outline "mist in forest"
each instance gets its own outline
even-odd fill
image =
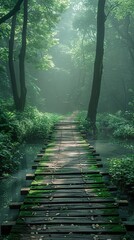
[[[43,112],[47,111],[50,112],[65,113],[80,110],[87,110],[91,94],[96,46],[97,18],[97,7],[98,1],[89,1],[85,0],[79,1],[73,0],[67,3],[63,11],[58,8],[56,4],[51,6],[53,12],[48,13],[48,17],[45,19],[48,9],[46,10],[44,5],[40,3],[43,10],[42,17],[38,9],[29,9],[29,15],[27,29],[27,40],[25,66],[25,74],[26,88],[24,85],[24,90],[26,97],[26,101],[23,105],[31,105],[36,107]],[[103,61],[103,71],[101,85],[101,89],[99,101],[98,112],[117,112],[118,110],[127,111],[129,102],[132,102],[133,90],[134,60],[133,30],[133,16],[132,9],[128,7],[127,11],[123,12],[124,7],[123,2],[120,6],[114,1],[110,0],[106,2],[105,12],[106,16],[105,27],[104,52]],[[3,35],[1,42],[1,54],[2,52],[0,74],[1,78],[0,89],[0,93],[1,99],[13,99],[12,94],[10,78],[10,73],[8,63],[8,44],[7,37],[11,41],[10,29],[6,29],[8,22],[2,27]],[[20,29],[22,14],[17,21],[14,48],[14,59],[13,59],[16,76],[17,88],[20,96],[21,95],[20,84],[18,80],[19,73],[18,69],[19,63],[17,58],[20,56],[19,49],[21,49],[21,43],[20,39],[22,25]],[[55,8],[59,12],[54,16]],[[11,20],[8,20],[10,24],[11,26]],[[5,12],[7,6],[5,4]]]
[[[84,7],[84,3],[77,8],[74,3],[63,13],[60,21],[55,30],[57,31],[56,38],[58,38],[59,43],[51,48],[49,52],[52,57],[54,65],[53,68],[46,71],[39,71],[37,77],[39,80],[39,87],[41,90],[40,95],[45,98],[44,105],[44,110],[52,112],[65,113],[77,110],[87,110],[90,97],[93,75],[94,60],[96,41],[96,16],[97,0],[95,4]],[[105,42],[103,71],[101,89],[98,112],[115,112],[119,110],[127,110],[129,101],[131,101],[133,84],[133,74],[134,70],[133,65],[133,59],[129,49],[129,44],[126,40],[127,36],[126,29],[122,29],[127,19],[118,20],[118,18],[111,12],[108,16],[105,23]],[[131,20],[130,22],[130,28],[132,31]]]

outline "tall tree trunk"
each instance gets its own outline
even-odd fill
[[[19,99],[17,87],[15,72],[14,67],[14,59],[13,61],[14,57],[13,53],[14,45],[15,30],[16,24],[16,15],[14,15],[12,19],[11,31],[10,35],[9,44],[9,58],[8,56],[9,62],[9,66],[10,76],[12,89],[14,102],[15,106],[15,107],[18,111],[19,106],[18,103],[19,103]]]
[[[105,10],[105,4],[106,0],[99,0],[98,3],[97,23],[97,35],[96,50],[96,54],[95,58],[94,67],[93,81],[91,95],[88,110],[87,119],[90,123],[91,128],[94,130],[96,129],[96,118],[98,103],[100,94],[101,82],[102,75],[103,69],[103,63],[104,45],[105,26],[105,13],[104,8]]]
[[[25,76],[25,63],[26,45],[26,36],[27,28],[28,10],[28,0],[25,0],[24,3],[24,11],[22,37],[22,43],[19,56],[19,79],[16,79],[14,67],[14,60],[13,62],[14,54],[13,56],[14,42],[15,31],[16,21],[16,15],[13,16],[12,21],[11,31],[9,43],[9,66],[11,81],[13,96],[15,107],[17,111],[23,111],[25,106],[26,99],[26,95]],[[20,91],[18,91],[18,89],[17,85],[21,86],[20,87]],[[19,81],[19,84],[17,84],[17,81]]]
[[[28,0],[25,0],[24,3],[24,15],[23,22],[22,39],[22,45],[20,50],[19,61],[19,66],[20,88],[20,111],[23,111],[25,106],[26,98],[26,94],[27,92],[25,82],[25,62],[26,46],[26,38],[27,28],[28,12]]]

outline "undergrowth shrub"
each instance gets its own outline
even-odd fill
[[[10,173],[15,169],[16,169],[18,163],[15,161],[13,161],[14,155],[14,153],[16,153],[18,145],[24,141],[24,140],[29,141],[37,139],[37,140],[41,139],[45,140],[49,135],[51,131],[52,131],[55,124],[60,118],[60,116],[56,114],[39,112],[36,108],[30,107],[26,108],[26,109],[23,113],[19,113],[12,110],[12,111],[4,104],[2,104],[0,110],[0,176],[3,174]]]
[[[25,139],[32,139],[37,138],[44,139],[48,137],[55,124],[59,119],[59,116],[55,114],[48,113],[44,113],[40,112],[35,108],[28,108],[23,114],[23,120],[19,122],[21,127],[22,125],[25,130],[25,134],[24,135]],[[28,123],[27,121],[28,119]]]
[[[113,137],[117,138],[126,139],[134,139],[134,119],[132,118],[132,114],[127,113],[127,117],[126,118],[126,113],[123,113],[120,111],[115,114],[105,113],[98,114],[97,117],[96,126],[97,124],[98,133],[108,132],[113,135]],[[90,127],[88,122],[86,119],[87,112],[86,111],[82,111],[77,114],[77,118],[76,118],[79,123],[78,125],[79,129],[84,131],[88,133],[90,133]],[[128,117],[129,114],[129,119]],[[130,116],[131,114],[131,118]]]
[[[97,124],[98,128],[100,131],[108,129],[112,133],[114,137],[124,139],[133,139],[134,137],[134,126],[132,120],[125,118],[125,115],[120,111],[115,114],[111,114],[107,113],[103,114],[98,114],[97,119]]]
[[[112,181],[122,189],[130,190],[132,194],[133,192],[134,194],[134,189],[130,187],[134,186],[134,155],[129,155],[131,156],[128,156],[120,158],[114,158],[110,159],[109,164],[109,171],[111,175],[112,179]]]
[[[17,148],[18,144],[12,142],[10,134],[0,133],[0,176],[4,174],[13,172],[18,166],[18,162],[13,160],[13,157],[17,151]]]
[[[133,140],[134,136],[134,126],[130,125],[132,124],[126,123],[128,124],[122,124],[118,129],[114,130],[113,135],[116,137],[120,138],[131,139],[132,138]]]
[[[89,125],[88,121],[86,119],[87,112],[85,111],[81,111],[80,113],[79,111],[76,117],[77,122],[78,120],[78,126],[79,130],[87,132],[89,129],[88,130]]]

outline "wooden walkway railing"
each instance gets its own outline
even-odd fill
[[[35,175],[28,175],[27,178],[33,178],[30,189],[23,189],[22,194],[27,193],[23,203],[20,208],[19,216],[15,224],[12,228],[9,239],[12,240],[27,240],[31,239],[44,240],[59,240],[63,239],[72,240],[76,239],[83,240],[121,240],[126,231],[119,216],[118,209],[118,205],[110,191],[112,189],[110,186],[106,186],[103,176],[104,174],[101,169],[102,165],[100,160],[92,147],[83,140],[76,127],[76,123],[73,121],[64,121],[58,124],[54,133],[54,138],[53,142],[49,144],[46,150],[42,150],[38,155],[34,165],[35,171]]]

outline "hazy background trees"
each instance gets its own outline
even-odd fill
[[[96,17],[98,1],[88,1],[84,0],[79,2],[77,1],[71,1],[71,5],[63,15],[61,20],[57,27],[57,36],[59,39],[59,44],[51,49],[51,53],[53,57],[54,66],[51,71],[45,72],[45,80],[43,71],[40,76],[40,87],[42,82],[45,93],[41,92],[46,98],[46,108],[53,111],[64,112],[75,110],[87,110],[91,92],[93,73],[93,68],[95,55],[96,35]],[[131,48],[131,55],[128,46],[127,38],[128,34],[124,39],[121,35],[118,28],[122,28],[123,34],[126,34],[124,24],[127,13],[130,13],[131,18],[129,34],[133,35],[133,28],[132,23],[133,15],[131,7],[129,7],[130,1],[127,5],[127,12],[126,10],[125,1],[106,1],[106,6],[105,11],[107,16],[105,26],[106,26],[105,41],[104,69],[102,79],[101,91],[98,111],[103,112],[115,112],[119,110],[128,110],[128,103],[131,99],[132,95],[131,90],[133,87],[133,72],[132,45]],[[126,11],[123,13],[123,8]]]
[[[14,153],[18,150],[18,146],[25,140],[27,141],[35,139],[42,139],[47,140],[53,130],[54,125],[59,119],[59,115],[54,113],[66,113],[78,110],[77,118],[80,130],[85,131],[87,135],[91,137],[91,129],[86,119],[88,106],[91,95],[95,57],[97,33],[97,18],[98,2],[102,3],[102,0],[53,0],[49,1],[39,0],[15,0],[5,0],[0,2],[0,111],[0,147],[1,145],[0,157],[2,160],[0,163],[0,175],[2,176],[16,169],[16,161],[14,161]],[[93,114],[97,115],[97,124],[98,132],[106,137],[107,133],[111,136],[125,140],[127,148],[133,149],[131,143],[128,147],[126,139],[130,140],[134,138],[134,112],[133,114],[134,100],[133,80],[134,72],[134,4],[133,0],[106,0],[105,9],[105,30],[103,68],[99,105],[93,110]],[[97,98],[93,92],[92,97],[92,105]],[[12,11],[18,3],[20,4],[16,11]],[[98,31],[98,39],[100,39],[100,34]],[[114,172],[120,172],[115,169]],[[9,17],[8,13],[12,13]],[[128,160],[128,167],[130,163]]]
[[[51,2],[37,1],[31,1],[25,0],[23,7],[21,3],[20,11],[15,12],[13,16],[5,22],[1,24],[1,31],[0,35],[1,49],[1,67],[0,71],[1,79],[1,97],[8,99],[13,96],[15,108],[20,111],[23,111],[25,106],[27,90],[28,90],[28,97],[29,101],[33,102],[33,94],[35,95],[38,93],[39,89],[36,83],[35,69],[49,69],[52,65],[51,57],[48,52],[48,51],[57,41],[55,37],[55,26],[59,20],[61,14],[65,8],[66,4],[66,0],[60,1],[55,0]],[[7,14],[10,10],[10,9],[14,9],[15,2],[11,0],[9,1],[3,1],[1,4],[1,18]]]
[[[26,41],[26,47],[25,70],[27,95],[26,104],[30,104],[36,106],[43,111],[51,111],[64,113],[76,110],[87,110],[91,92],[95,54],[96,36],[96,27],[97,7],[98,1],[86,0],[77,1],[73,0],[69,1],[61,0],[48,1],[44,3],[44,1],[33,0],[28,3],[28,19]],[[133,34],[134,30],[133,23],[134,19],[133,6],[134,4],[132,0],[127,1],[119,0],[107,0],[105,10],[107,17],[105,24],[106,29],[105,36],[105,42],[104,69],[102,78],[101,91],[98,110],[100,112],[115,112],[119,110],[128,110],[128,104],[132,98],[134,67],[134,43]],[[8,62],[9,43],[12,18],[1,24],[0,39],[0,52],[1,56],[0,61],[0,93],[1,99],[12,99],[12,95]],[[18,91],[20,90],[19,79],[18,58],[21,47],[21,40],[23,16],[23,5],[17,14],[15,33],[15,38],[13,55],[13,59],[15,70],[17,86]],[[1,9],[0,16],[4,15],[12,9],[17,1],[9,0],[11,1],[2,1],[0,4]],[[66,6],[67,10],[63,13]]]

